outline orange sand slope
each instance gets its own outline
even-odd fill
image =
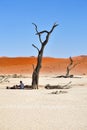
[[[33,68],[32,65],[34,65],[35,66],[37,61],[36,57],[17,57],[13,58],[9,57],[0,57],[0,74],[31,74],[33,72]],[[42,63],[42,67],[40,73],[44,74],[45,73],[50,74],[54,73],[52,74],[66,74],[66,68],[67,66],[70,62],[69,58],[56,58],[44,57]],[[87,74],[87,56],[78,56],[76,57],[72,57],[72,58],[74,62],[74,64],[78,64],[70,71],[70,74],[79,74],[83,75]]]

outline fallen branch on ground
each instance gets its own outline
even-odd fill
[[[67,75],[69,76],[64,75],[60,75],[60,76],[55,77],[58,78],[73,78],[75,76],[73,75]]]
[[[9,82],[8,77],[5,77],[0,79],[0,83],[5,82]]]
[[[52,85],[48,84],[44,87],[47,89],[69,89],[71,84],[71,81],[65,85]]]

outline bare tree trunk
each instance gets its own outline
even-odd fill
[[[36,67],[33,72],[32,77],[32,86],[34,89],[38,89],[38,84],[39,78],[39,74],[41,67],[42,59],[44,47],[42,47],[41,52],[40,50],[37,58],[37,63]]]
[[[37,27],[37,25],[33,23],[34,27],[35,25],[36,35],[40,36],[39,37],[39,40],[41,44],[41,48],[40,49],[33,44],[31,45],[36,48],[38,52],[37,63],[37,64],[33,72],[32,77],[32,85],[33,89],[38,89],[39,75],[39,74],[41,67],[42,61],[43,53],[45,46],[48,42],[50,34],[51,34],[56,26],[58,26],[58,24],[54,24],[51,29],[50,31],[45,30],[40,32],[38,32]],[[46,39],[43,41],[42,42],[41,36],[42,34],[46,34]]]

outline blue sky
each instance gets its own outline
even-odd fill
[[[87,0],[42,0],[44,1],[38,0],[0,0],[0,56],[8,56],[12,57],[23,56],[37,56],[37,50],[31,46],[34,44],[40,48],[40,44],[38,38],[35,34],[35,29],[33,25],[32,26],[32,22],[36,23],[38,27],[38,30],[41,31],[45,29],[50,30],[52,26],[55,22],[59,23],[59,26],[55,28],[55,29],[50,37],[49,41],[45,48],[44,52],[44,56],[57,57],[65,57],[83,55],[87,55]]]

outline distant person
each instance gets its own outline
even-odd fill
[[[23,89],[24,89],[24,85],[22,81],[20,81],[20,88]]]

